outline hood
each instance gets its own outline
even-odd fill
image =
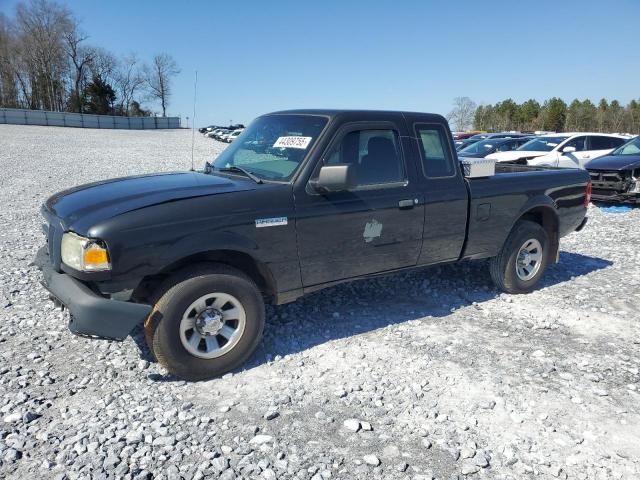
[[[528,151],[513,150],[513,151],[502,152],[492,153],[485,158],[493,159],[499,162],[511,161],[516,160],[523,158],[530,158],[542,156],[547,155],[552,152]]]
[[[586,164],[586,169],[603,170],[621,170],[632,169],[640,167],[640,155],[608,155],[592,160]]]
[[[66,228],[72,229],[73,224],[90,216],[93,220],[101,221],[123,213],[167,202],[194,197],[254,189],[252,180],[234,179],[196,172],[177,172],[173,173],[154,174],[113,179],[79,186],[55,194],[45,202],[44,210],[58,217]]]

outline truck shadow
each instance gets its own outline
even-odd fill
[[[250,369],[270,361],[276,357],[300,352],[330,341],[425,317],[446,317],[454,310],[493,299],[500,295],[490,279],[487,262],[482,261],[436,267],[420,271],[346,283],[311,294],[293,303],[280,306],[268,307],[264,338],[256,351],[242,369]],[[567,252],[560,252],[560,263],[549,267],[539,288],[551,287],[611,266],[613,262],[604,259]],[[140,349],[141,358],[153,361],[144,340],[142,332],[134,334],[134,340]],[[174,381],[176,377],[153,374],[149,378],[158,381]]]

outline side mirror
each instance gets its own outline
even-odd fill
[[[318,192],[323,193],[344,191],[350,189],[354,184],[354,172],[353,165],[347,164],[337,164],[333,165],[326,165],[321,168],[317,179],[309,183]]]
[[[571,146],[566,146],[568,147],[564,147],[562,150],[563,153],[571,153],[576,152],[576,148]]]

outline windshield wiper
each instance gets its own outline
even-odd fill
[[[218,171],[225,171],[238,172],[242,173],[252,180],[256,183],[258,184],[262,184],[263,180],[255,175],[251,172],[241,167],[240,167],[233,165],[223,168],[219,168]]]

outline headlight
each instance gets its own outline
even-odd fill
[[[61,257],[63,262],[70,267],[80,271],[103,271],[111,269],[108,253],[106,246],[101,242],[85,238],[72,232],[67,232],[63,234],[61,245]]]

